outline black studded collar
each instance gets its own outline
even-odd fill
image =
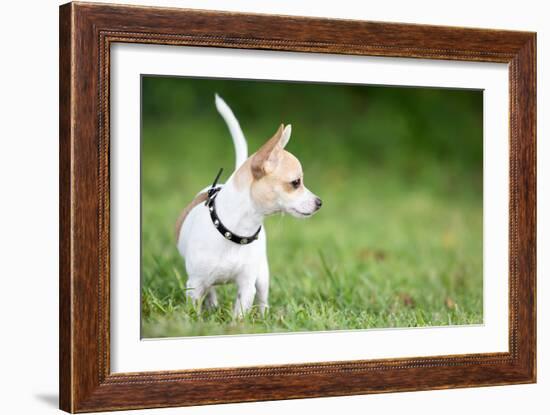
[[[221,168],[212,186],[208,191],[208,198],[205,203],[205,204],[209,210],[210,215],[213,225],[224,238],[239,245],[246,245],[251,243],[258,239],[258,236],[261,230],[261,225],[253,235],[249,236],[241,236],[229,230],[221,221],[216,211],[215,199],[222,187],[216,187],[217,182],[222,171]]]

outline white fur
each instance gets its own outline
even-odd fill
[[[236,187],[233,173],[216,197],[216,207],[219,218],[226,227],[236,234],[245,236],[254,234],[260,225],[262,227],[257,240],[247,245],[240,245],[225,239],[212,224],[208,208],[202,203],[194,207],[189,213],[180,229],[177,245],[179,251],[184,259],[188,277],[186,295],[195,303],[204,298],[206,307],[213,307],[217,305],[215,285],[230,282],[236,282],[238,294],[234,307],[234,316],[241,316],[250,309],[255,297],[262,314],[268,305],[269,273],[266,246],[266,236],[263,224],[264,217],[272,212],[261,211],[253,201],[248,187],[240,190]],[[236,150],[236,170],[246,161],[247,145],[239,124],[232,111],[220,97],[216,95],[216,107],[228,125]],[[315,195],[308,191],[303,194],[310,199],[308,206],[300,206],[300,209],[315,210],[313,199]],[[291,129],[288,125],[284,130],[281,140],[282,146],[286,145],[290,137]],[[281,211],[287,211],[288,206],[281,206]],[[302,216],[290,210],[296,216]]]
[[[201,203],[191,211],[182,226],[178,243],[178,250],[184,258],[188,276],[187,287],[187,295],[195,302],[205,297],[205,306],[217,306],[214,285],[230,282],[235,282],[238,286],[238,296],[234,308],[234,315],[241,315],[251,308],[255,296],[257,296],[259,308],[263,312],[267,306],[269,275],[266,250],[266,240],[265,231],[263,227],[257,240],[247,245],[239,245],[224,238],[213,225],[207,208]],[[230,179],[217,196],[216,201],[217,213],[227,228],[241,235],[252,235],[263,222],[263,217],[255,212],[249,196],[236,190]]]

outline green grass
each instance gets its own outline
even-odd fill
[[[425,92],[408,89],[396,100],[394,89],[371,88],[343,93],[338,89],[332,96],[344,110],[327,125],[329,116],[311,108],[298,103],[296,108],[285,106],[282,115],[275,110],[251,107],[230,90],[224,92],[224,81],[165,80],[153,78],[144,83],[144,113],[142,135],[142,337],[154,337],[425,326],[482,323],[482,205],[479,103],[464,93]],[[233,321],[231,312],[236,293],[233,284],[218,287],[219,309],[199,312],[185,300],[185,270],[175,245],[173,230],[179,212],[199,190],[207,185],[222,165],[229,171],[234,162],[232,145],[223,123],[216,113],[211,99],[213,90],[221,91],[239,116],[252,152],[273,132],[280,121],[292,121],[294,133],[287,148],[303,162],[306,185],[323,199],[323,208],[308,221],[280,216],[267,218],[266,226],[271,277],[269,310],[263,318],[255,309],[241,321]],[[203,105],[193,101],[181,115],[160,116],[158,106],[174,107],[169,97],[192,96],[208,97]],[[363,90],[369,99],[369,111],[363,114],[357,102]],[[181,95],[166,93],[155,98],[167,82]],[[263,94],[280,90],[272,83],[261,90]],[[316,95],[304,85],[300,97]],[[407,108],[407,97],[414,92],[416,97]],[[433,107],[424,113],[419,102]],[[249,89],[264,85],[248,83]],[[437,146],[437,137],[446,142]]]

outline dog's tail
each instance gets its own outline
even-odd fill
[[[237,170],[246,160],[248,156],[248,151],[247,142],[238,121],[230,108],[220,96],[216,93],[215,100],[216,108],[225,121],[231,134],[235,149],[236,157],[235,170]]]

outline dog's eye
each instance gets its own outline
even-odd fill
[[[299,178],[297,179],[292,181],[291,184],[294,189],[296,189],[300,187],[301,183],[301,179]]]

